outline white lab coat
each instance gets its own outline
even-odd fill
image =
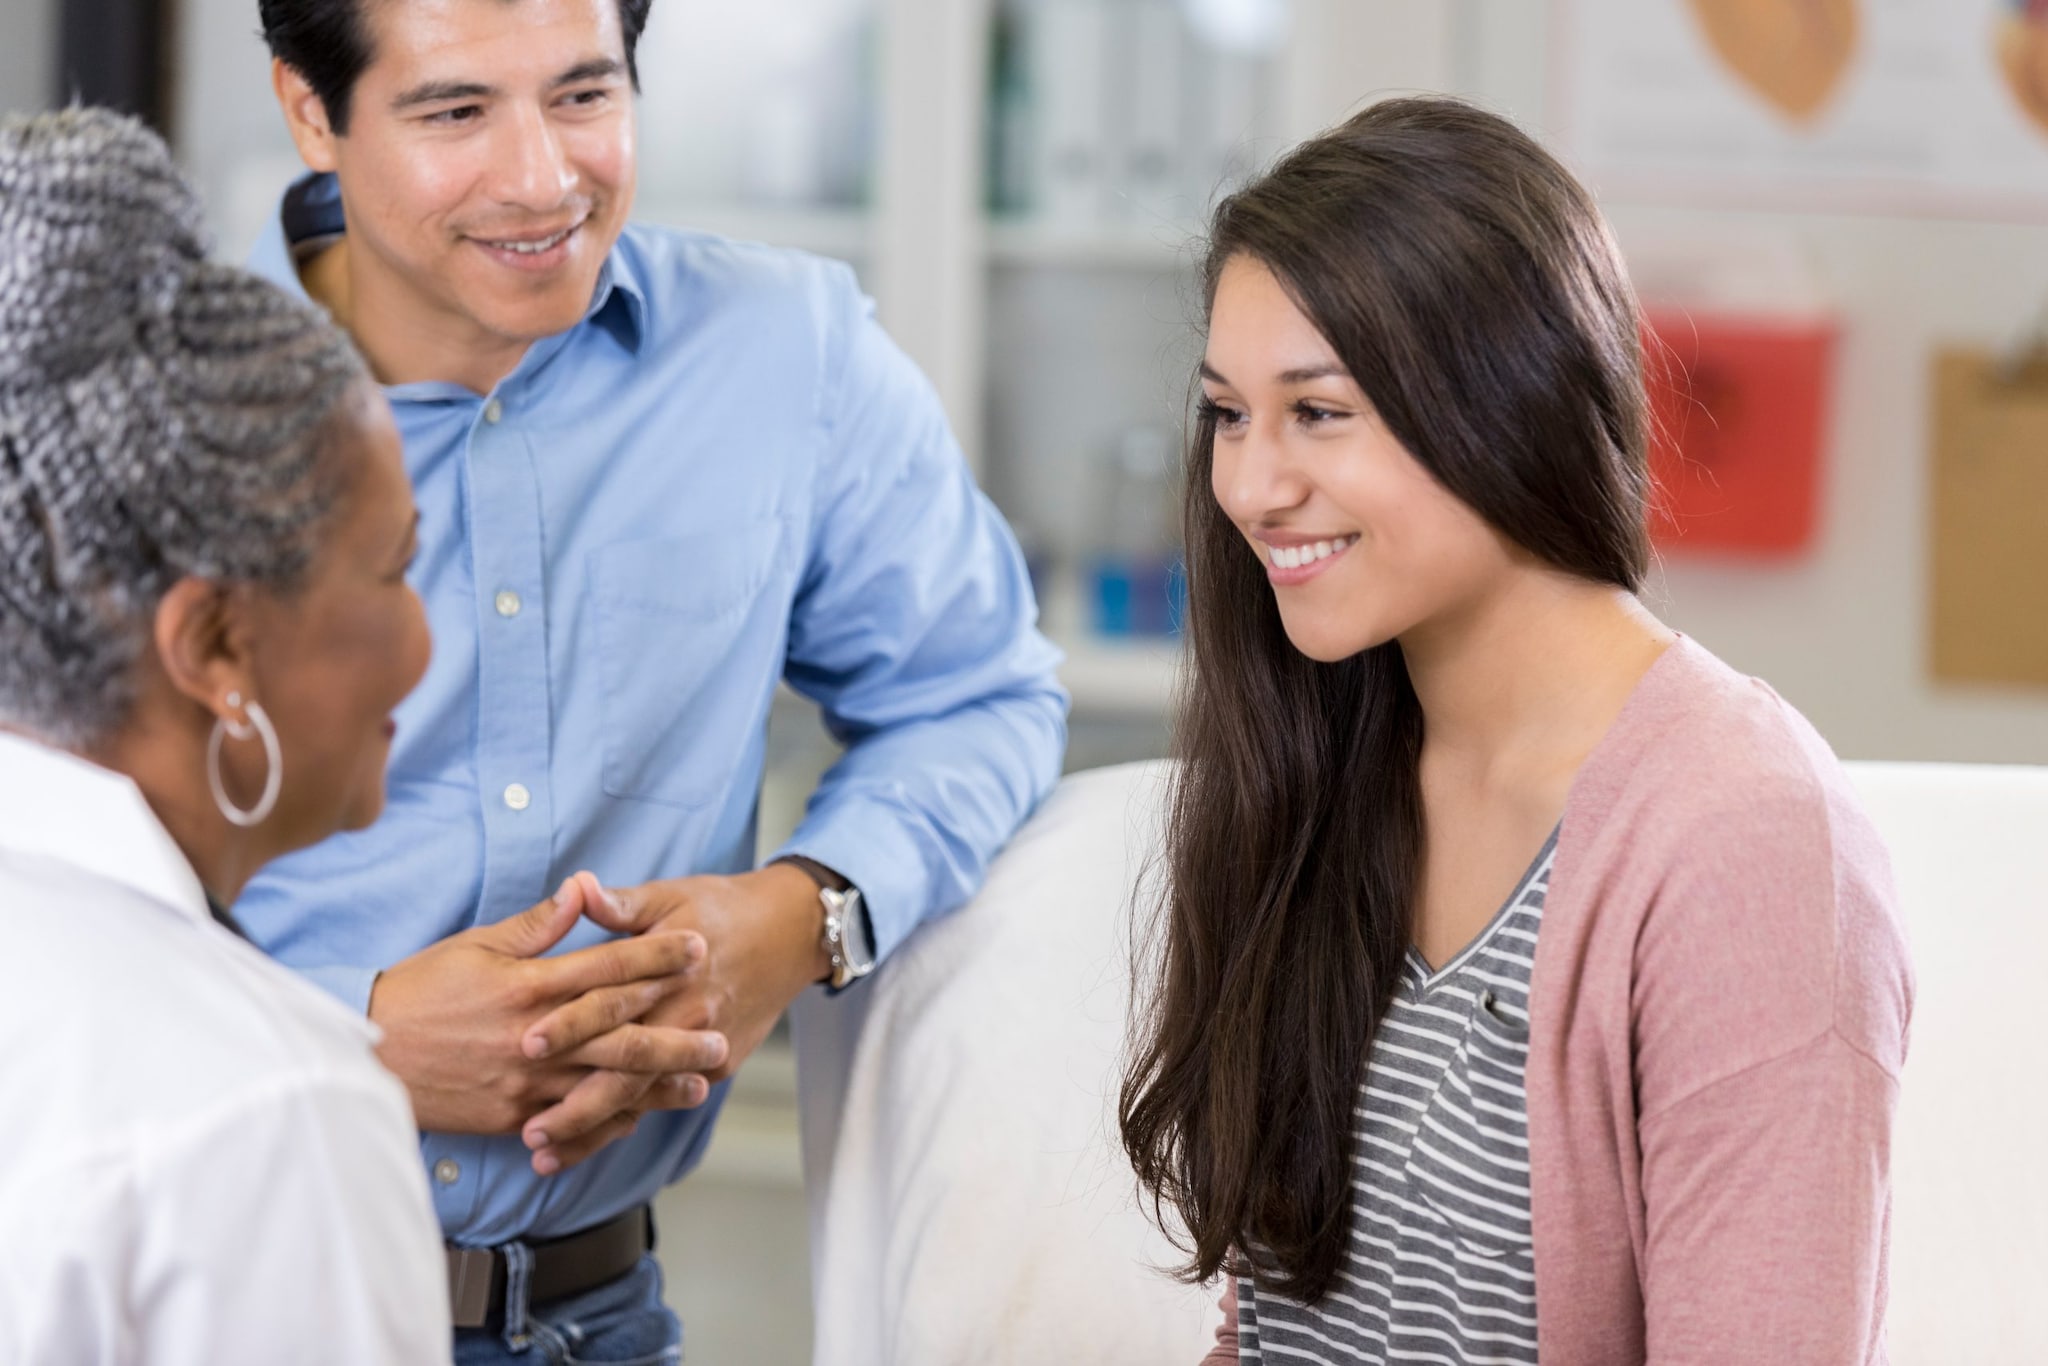
[[[270,1366],[285,1363],[446,1363],[452,1353],[445,1265],[404,1088],[374,1060],[375,1028],[213,921],[192,870],[128,779],[19,738],[0,734],[0,1286],[0,1363],[64,1363],[68,1366]]]

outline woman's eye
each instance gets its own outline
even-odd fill
[[[1245,419],[1245,414],[1239,409],[1210,400],[1205,399],[1201,403],[1198,410],[1201,417],[1221,429],[1233,427],[1242,423]]]
[[[1337,411],[1307,402],[1300,402],[1295,405],[1294,411],[1304,426],[1314,426],[1338,419],[1345,415]]]

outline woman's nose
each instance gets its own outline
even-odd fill
[[[1240,526],[1257,522],[1300,505],[1309,495],[1309,484],[1287,452],[1284,441],[1254,425],[1236,441],[1218,441],[1212,467],[1212,488],[1220,506]]]

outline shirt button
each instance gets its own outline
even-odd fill
[[[452,1159],[445,1158],[438,1161],[433,1168],[434,1179],[441,1185],[452,1185],[460,1178],[461,1172],[459,1164]]]
[[[524,811],[531,803],[531,794],[523,784],[513,783],[504,790],[503,799],[507,807],[514,811]]]
[[[499,400],[493,399],[487,402],[482,411],[482,417],[486,424],[497,425],[503,418],[503,409]]]
[[[494,602],[496,611],[501,617],[510,618],[517,616],[522,609],[522,601],[518,594],[511,590],[502,590],[496,594]]]

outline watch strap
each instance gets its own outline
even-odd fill
[[[827,889],[842,892],[850,890],[852,885],[848,879],[818,861],[799,854],[786,854],[776,858],[775,862],[791,864],[805,873],[823,890]]]

